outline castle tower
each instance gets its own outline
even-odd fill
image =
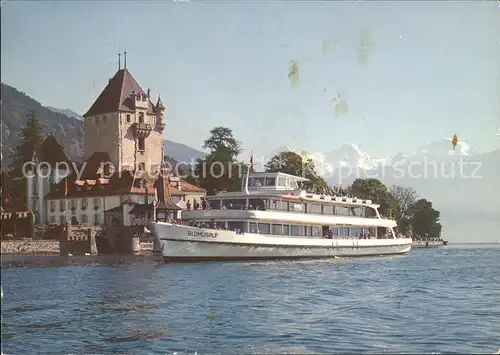
[[[157,171],[163,158],[163,131],[165,126],[164,115],[164,108],[160,98],[155,106],[150,99],[150,91],[146,94],[136,81],[128,70],[120,68],[84,116],[84,157],[86,161],[94,152],[107,152],[116,170],[145,170],[149,172]]]

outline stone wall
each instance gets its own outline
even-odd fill
[[[58,254],[59,252],[59,241],[53,240],[14,240],[10,241],[2,241],[1,246],[1,254],[45,254],[43,253]]]
[[[103,232],[101,228],[97,226],[89,228],[79,228],[71,225],[69,232],[61,231],[62,244],[57,240],[44,240],[28,238],[21,240],[4,240],[1,244],[1,254],[46,254],[73,255],[83,255],[87,254],[96,255],[99,251],[97,248],[96,238]],[[126,236],[125,240],[114,240],[115,243],[122,244],[120,247],[113,246],[112,252],[150,252],[153,248],[150,236],[139,235],[137,228],[126,228],[122,227],[115,231],[117,236],[110,235],[111,239]],[[135,243],[131,244],[132,235],[135,235]],[[89,239],[89,230],[92,234],[90,241]],[[67,242],[63,243],[66,236]]]
[[[115,112],[102,115],[86,117],[84,120],[84,150],[85,148],[84,157],[85,161],[89,159],[92,154],[96,152],[107,152],[109,155],[112,163],[117,167],[119,163],[118,145],[119,137],[119,114]]]

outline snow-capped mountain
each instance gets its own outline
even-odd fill
[[[440,140],[432,142],[412,153],[408,153],[398,154],[391,159],[391,163],[401,162],[405,160],[410,161],[421,161],[425,159],[428,161],[448,161],[457,160],[473,156],[477,154],[473,149],[471,149],[469,144],[460,140],[454,150],[451,142],[451,138],[443,138]]]
[[[387,163],[388,159],[386,158],[376,158],[362,151],[356,144],[350,143],[344,143],[337,149],[325,155],[325,162],[336,168],[353,167],[364,170],[369,170],[374,169],[382,165]]]
[[[463,159],[469,159],[477,155],[467,142],[459,141],[454,150],[451,142],[451,138],[443,138],[427,145],[411,153],[400,153],[390,157],[375,157],[361,150],[356,144],[350,143],[344,143],[340,147],[329,153],[316,152],[308,153],[300,150],[295,147],[283,146],[276,149],[266,157],[268,159],[278,153],[285,151],[293,151],[312,160],[314,163],[318,174],[326,177],[340,170],[363,171],[371,171],[396,165],[406,165],[411,163],[424,161],[431,162],[440,162],[453,161]]]
[[[346,143],[330,153],[324,154],[320,152],[308,153],[301,152],[299,147],[289,147],[313,160],[317,171],[331,185],[349,185],[355,178],[377,178],[388,186],[397,185],[414,188],[419,196],[430,200],[441,212],[441,221],[443,225],[443,237],[454,241],[463,240],[481,240],[486,241],[494,237],[489,231],[500,229],[500,209],[495,207],[500,199],[500,189],[496,186],[500,180],[500,149],[484,153],[475,152],[466,142],[459,141],[454,150],[450,139],[444,138],[433,142],[413,152],[382,158],[374,157],[363,151],[355,144]],[[284,146],[275,150],[271,156],[283,151],[289,151],[288,147]],[[474,213],[474,223],[468,218]]]

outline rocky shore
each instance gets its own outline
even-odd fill
[[[12,240],[8,241],[1,241],[1,254],[8,254],[27,255],[34,254],[59,254],[59,241],[55,240]],[[153,242],[143,242],[140,244],[141,252],[147,252],[152,251],[153,247]]]

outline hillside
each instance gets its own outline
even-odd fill
[[[83,123],[81,116],[73,117],[76,113],[69,109],[61,109],[43,106],[39,102],[14,88],[8,85],[1,83],[2,109],[2,124],[3,154],[2,169],[7,169],[11,159],[11,155],[18,143],[20,130],[25,124],[29,116],[31,110],[35,112],[45,134],[53,133],[58,142],[62,144],[65,150],[72,160],[81,161],[83,157]],[[206,154],[206,153],[180,143],[164,140],[165,154],[171,157],[176,161],[189,163]]]
[[[55,112],[60,113],[69,117],[76,118],[80,120],[83,120],[83,116],[69,109],[60,109],[49,106],[45,106],[49,109]]]
[[[184,144],[175,142],[168,140],[164,140],[164,148],[165,154],[174,157],[177,161],[188,164],[192,164],[199,158],[208,154],[201,151],[188,146]]]
[[[10,86],[2,83],[1,88],[2,105],[1,109],[2,119],[3,158],[6,160],[2,162],[2,169],[7,168],[12,154],[19,141],[19,133],[21,129],[26,123],[31,111],[35,112],[38,120],[40,121],[44,134],[52,133],[55,137],[63,146],[70,158],[79,162],[83,154],[83,122],[60,113],[55,112],[43,106],[38,102],[25,94]]]

